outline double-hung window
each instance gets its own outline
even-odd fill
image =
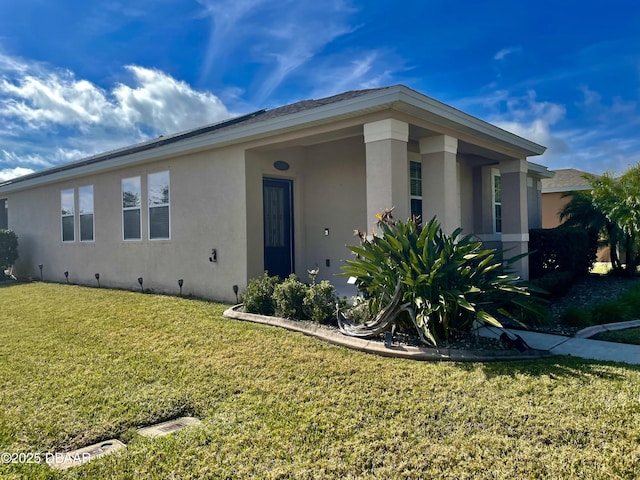
[[[149,174],[147,183],[148,195],[149,239],[170,239],[170,186],[169,171],[165,171]]]
[[[94,204],[93,185],[81,187],[78,189],[79,201],[79,216],[80,238],[80,242],[89,242],[94,241]]]
[[[122,198],[123,220],[123,240],[141,240],[141,177],[122,178]]]
[[[497,171],[493,171],[491,176],[492,182],[492,197],[493,211],[494,233],[502,233],[502,214],[501,191],[501,176]]]
[[[74,189],[61,190],[61,237],[63,242],[74,242],[75,238],[75,200]]]
[[[410,161],[410,196],[411,216],[422,218],[422,162]]]

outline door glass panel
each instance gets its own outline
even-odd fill
[[[264,190],[265,212],[265,247],[282,247],[286,246],[285,236],[284,213],[284,191],[282,188],[266,186]]]

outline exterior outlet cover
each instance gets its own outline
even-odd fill
[[[330,230],[329,232],[329,228],[325,228],[324,230],[324,234],[325,236],[329,236]]]

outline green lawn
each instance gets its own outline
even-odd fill
[[[564,358],[532,362],[481,364],[425,363],[377,357],[329,345],[300,334],[222,318],[223,305],[192,300],[102,289],[35,283],[0,288],[0,452],[52,452],[74,449],[114,436],[128,444],[127,450],[60,473],[42,465],[0,465],[0,478],[174,478],[449,478],[453,479],[538,478],[640,478],[640,368]],[[185,414],[201,418],[204,424],[158,439],[137,437],[134,428]]]
[[[613,331],[603,332],[591,338],[598,340],[602,340],[614,342],[632,344],[636,345],[640,345],[640,328],[632,328],[628,329],[620,330]]]

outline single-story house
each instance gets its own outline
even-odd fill
[[[15,274],[40,278],[51,281],[74,283],[96,285],[95,274],[99,272],[101,285],[123,288],[139,288],[137,278],[143,277],[144,287],[176,294],[180,278],[184,283],[184,293],[234,302],[233,284],[243,291],[249,280],[267,271],[284,276],[292,272],[306,280],[308,269],[319,267],[318,280],[329,279],[344,293],[345,279],[336,275],[350,254],[345,245],[354,243],[353,229],[372,231],[376,213],[394,206],[395,219],[408,219],[413,213],[427,220],[436,214],[447,233],[460,226],[490,246],[509,248],[509,256],[528,251],[528,226],[540,226],[540,180],[550,175],[545,167],[528,162],[527,157],[543,154],[545,148],[406,87],[396,86],[348,92],[322,99],[302,101],[272,110],[262,110],[240,117],[65,164],[0,184],[0,200],[7,212],[8,226],[19,235],[20,255]],[[529,276],[527,259],[516,264],[523,278]]]
[[[554,228],[561,224],[560,215],[561,210],[567,205],[571,198],[567,196],[570,192],[577,191],[587,191],[592,189],[585,176],[588,172],[570,168],[568,169],[560,169],[552,171],[554,175],[548,178],[543,178],[541,182],[542,186],[541,194],[542,206],[542,228]]]

